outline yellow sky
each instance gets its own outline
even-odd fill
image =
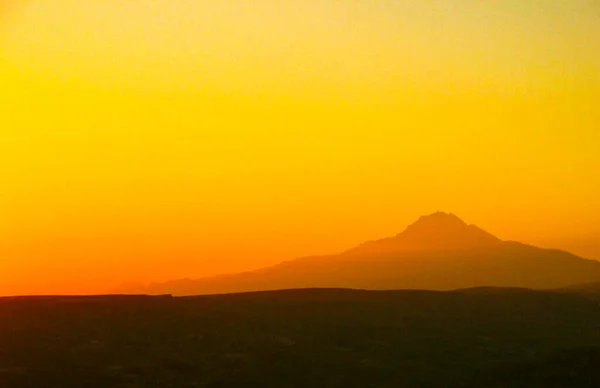
[[[301,255],[335,252],[365,240],[395,234],[420,215],[440,210],[451,211],[503,238],[563,248],[600,259],[600,41],[600,7],[596,1],[553,0],[505,1],[311,0],[138,0],[122,1],[30,0],[1,3],[0,31],[0,293],[97,292],[122,281],[155,281],[253,268]]]

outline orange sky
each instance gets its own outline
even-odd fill
[[[0,294],[101,292],[123,281],[156,281],[249,269],[302,255],[336,252],[366,240],[395,234],[421,215],[440,210],[452,212],[502,238],[567,249],[600,260],[600,108],[600,8],[595,1],[558,0],[454,1],[371,0],[367,2],[322,0],[187,0],[125,1],[29,0],[0,2]]]

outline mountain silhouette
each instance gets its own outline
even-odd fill
[[[345,288],[385,290],[394,289],[414,289],[447,290],[480,287],[505,287],[543,289],[559,288],[581,283],[600,282],[600,262],[584,259],[564,251],[545,249],[510,241],[503,241],[474,225],[469,225],[453,214],[437,212],[423,217],[395,236],[368,242],[336,255],[308,257],[287,261],[277,265],[253,271],[194,279],[175,280],[163,283],[153,283],[146,287],[118,291],[138,293],[183,295],[213,294],[299,288]]]
[[[366,255],[399,252],[413,250],[452,250],[491,246],[502,242],[498,238],[473,225],[469,225],[453,214],[447,214],[440,211],[430,215],[421,217],[418,221],[411,225],[403,232],[394,237],[368,242],[346,252],[346,254]]]

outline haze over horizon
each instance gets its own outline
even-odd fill
[[[0,295],[101,292],[123,281],[151,282],[249,270],[308,255],[337,253],[363,242],[398,233],[420,216],[440,210],[453,213],[504,240],[513,240],[543,247],[564,249],[582,257],[600,260],[600,130],[600,49],[600,7],[596,1],[390,1],[331,1],[135,0],[124,2],[58,0],[0,1]]]

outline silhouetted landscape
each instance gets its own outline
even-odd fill
[[[520,287],[536,289],[558,288],[583,283],[600,282],[600,262],[581,258],[567,252],[540,248],[510,241],[503,241],[473,225],[468,225],[453,214],[439,212],[423,217],[396,236],[366,243],[338,255],[310,257],[284,262],[276,266],[238,274],[230,274],[194,280],[178,280],[131,289],[122,289],[117,291],[128,293],[187,295],[210,294],[300,288],[352,288],[382,290],[405,289],[447,290],[484,286],[507,287]]]
[[[242,1],[238,0],[0,0],[0,388],[600,388],[600,0],[581,1],[333,0]]]
[[[477,288],[445,292],[431,291],[370,291],[335,289],[308,289],[192,297],[148,296],[32,297],[0,299],[0,387],[378,387],[596,387],[600,382],[600,301],[576,293],[502,288]]]
[[[451,214],[437,213],[422,218],[395,237],[369,242],[338,255],[300,259],[250,273],[155,285],[146,291],[164,295],[59,296],[0,298],[0,387],[436,387],[594,387],[600,384],[600,284],[600,264],[560,251],[548,250],[501,240]],[[276,288],[282,290],[179,297],[173,295],[222,293]]]

